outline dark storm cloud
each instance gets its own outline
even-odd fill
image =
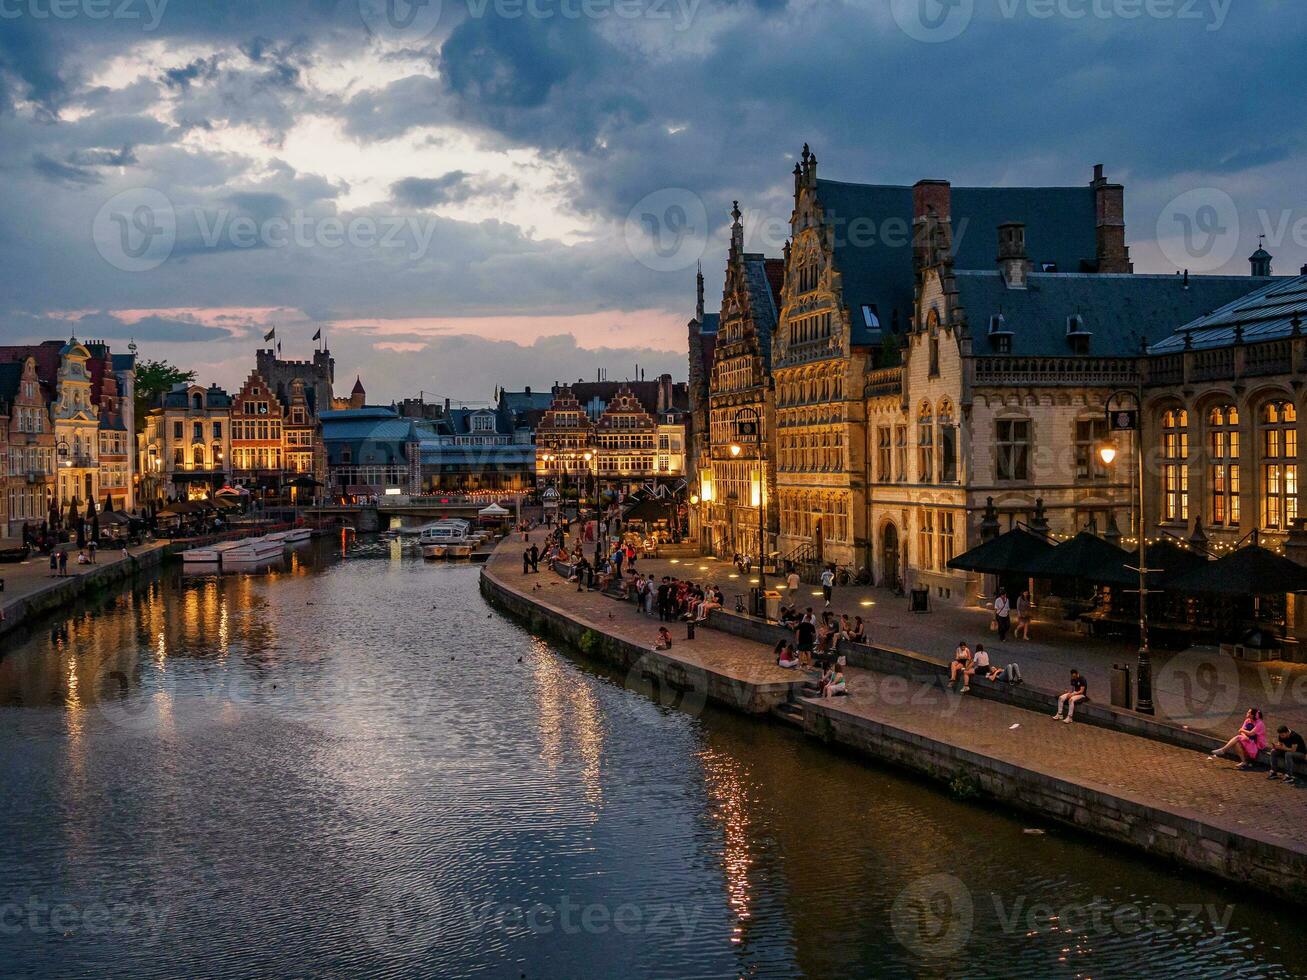
[[[32,342],[71,335],[84,339],[116,340],[125,344],[128,340],[159,341],[180,344],[227,341],[233,336],[230,331],[192,321],[150,316],[130,322],[110,313],[101,311],[73,317],[45,317],[22,314],[0,315],[0,333],[18,343]]]
[[[1241,3],[1209,23],[1150,17],[1041,17],[1026,0],[977,0],[973,21],[955,41],[925,44],[898,27],[885,1],[840,3],[757,0],[687,4],[688,26],[645,20],[499,15],[499,5],[445,0],[442,22],[432,34],[383,48],[368,34],[354,0],[171,2],[154,31],[138,23],[5,21],[0,26],[0,198],[0,317],[7,311],[281,306],[345,318],[650,309],[689,313],[694,266],[659,274],[637,263],[606,230],[651,191],[682,187],[701,199],[708,217],[710,297],[719,290],[729,202],[740,198],[754,227],[765,216],[783,225],[789,215],[790,167],[805,139],[818,151],[824,177],[900,183],[938,176],[960,183],[1083,184],[1098,161],[1127,186],[1127,230],[1138,257],[1147,255],[1161,209],[1182,191],[1207,185],[1227,189],[1247,215],[1306,217],[1300,175],[1307,158],[1301,104],[1307,4]],[[450,221],[429,209],[515,199],[511,176],[491,180],[453,153],[466,144],[515,160],[541,160],[565,176],[564,205],[596,229],[564,247],[547,227],[530,231],[505,223],[488,204],[482,221]],[[199,241],[195,217],[224,213],[265,221],[299,211],[319,222],[329,218],[413,221],[402,248],[239,248]],[[97,212],[114,195],[143,187],[164,193],[177,213],[179,240],[170,260],[145,274],[125,274],[100,256],[88,231]],[[364,197],[382,203],[354,211],[331,144],[299,171],[279,158],[292,128],[312,119],[315,139],[342,133],[341,155],[422,132],[431,153],[378,176]],[[1290,239],[1275,246],[1277,269],[1298,268],[1307,253]],[[401,72],[370,76],[377,61]]]

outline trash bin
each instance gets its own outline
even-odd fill
[[[765,618],[769,621],[774,622],[779,619],[779,615],[781,600],[781,596],[779,592],[771,590],[767,590],[764,595]]]
[[[1116,708],[1122,708],[1128,710],[1132,708],[1131,670],[1128,664],[1114,664],[1111,669],[1110,684],[1110,691],[1111,705]]]

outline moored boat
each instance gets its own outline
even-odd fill
[[[256,537],[229,543],[230,547],[222,553],[222,562],[240,562],[245,563],[271,561],[281,556],[285,546],[284,542],[271,536]]]

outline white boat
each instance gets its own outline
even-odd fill
[[[222,562],[256,563],[269,561],[280,558],[285,546],[284,542],[271,536],[245,539],[229,543],[233,545],[222,553]]]
[[[291,546],[310,541],[312,537],[312,528],[296,528],[291,530],[276,532],[266,535],[267,539],[281,541],[284,545]]]
[[[188,549],[181,553],[181,557],[184,564],[219,565],[227,552],[240,542],[227,541],[205,546],[200,546]]]

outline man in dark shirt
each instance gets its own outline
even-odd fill
[[[661,621],[667,621],[669,617],[669,612],[670,602],[669,598],[670,590],[669,578],[665,575],[657,590],[656,603]]]
[[[537,545],[533,544],[532,545],[529,552],[530,556],[531,569],[533,573],[539,573],[539,563],[540,551]]]
[[[795,630],[796,640],[796,646],[800,656],[800,660],[804,667],[808,665],[815,645],[817,630],[813,617],[809,614],[802,619]]]
[[[1274,780],[1280,777],[1277,771],[1277,762],[1284,767],[1283,781],[1295,787],[1298,783],[1295,775],[1295,754],[1301,756],[1307,753],[1307,745],[1301,735],[1287,726],[1281,725],[1277,731],[1277,742],[1271,747],[1269,779]]]

